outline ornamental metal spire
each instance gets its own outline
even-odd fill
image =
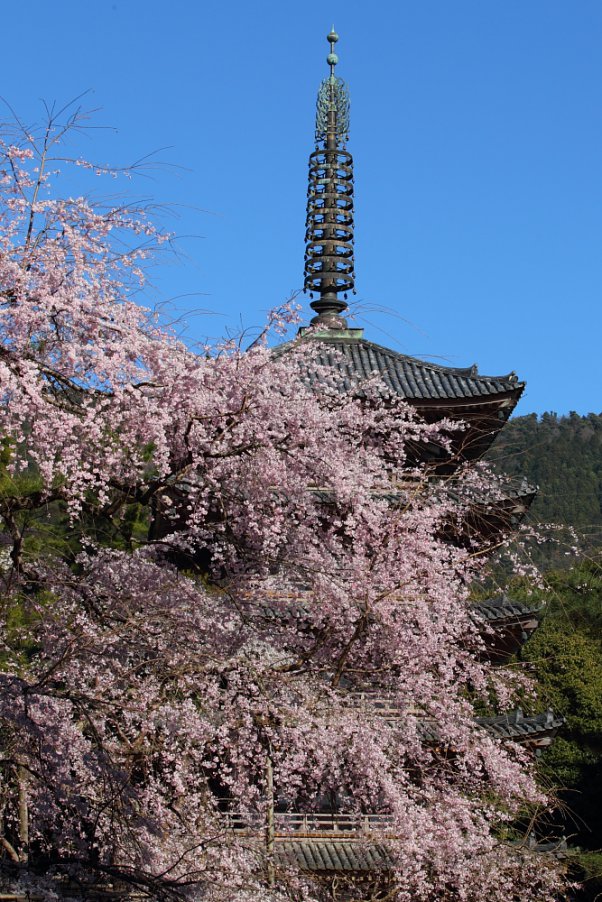
[[[343,147],[349,132],[349,95],[345,82],[334,74],[338,59],[334,47],[339,38],[333,27],[327,39],[331,45],[327,60],[331,74],[322,81],[318,92],[315,135],[316,149],[309,157],[309,178],[306,225],[305,290],[320,296],[309,305],[319,314],[310,322],[331,329],[347,329],[347,322],[340,314],[347,309],[347,292],[354,289],[353,222],[353,158]],[[343,293],[345,300],[338,298]]]

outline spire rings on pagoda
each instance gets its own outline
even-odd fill
[[[306,290],[324,292],[345,292],[354,289],[353,224],[353,162],[351,154],[341,149],[318,149],[311,154],[309,162],[309,179],[306,226],[305,283]]]
[[[309,244],[308,245],[306,260],[319,258],[322,259],[325,253],[326,243],[324,239],[317,239]],[[333,259],[337,259],[341,258],[343,260],[351,258],[353,255],[353,250],[344,244],[339,244],[332,247],[335,255]]]
[[[318,261],[312,261],[311,265],[307,266],[305,281],[305,288],[310,291],[325,293],[333,291],[338,292],[352,290],[354,284],[352,264],[344,268],[341,259],[323,258]],[[337,302],[341,309],[345,309],[346,303]]]
[[[321,186],[332,184],[336,185],[338,190],[345,193],[352,194],[353,190],[353,159],[350,153],[342,149],[332,150],[325,150],[319,149],[312,152],[309,158],[309,171],[310,185]]]
[[[326,207],[323,199],[318,198],[312,205],[308,207],[306,241],[312,237],[312,229],[325,233],[329,237],[338,237],[342,239],[351,241],[353,237],[353,226],[352,205],[350,204],[345,208],[341,206],[337,208],[335,216],[331,207]]]
[[[307,264],[307,278],[320,274],[323,275],[328,271],[342,278],[345,276],[351,276],[353,269],[353,259],[346,260],[338,255],[334,256],[323,253],[313,255],[313,259],[308,259]]]

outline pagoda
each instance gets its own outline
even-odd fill
[[[531,486],[510,481],[495,498],[463,495],[466,490],[462,474],[487,451],[514,409],[525,387],[514,373],[500,376],[481,376],[476,366],[456,368],[426,362],[373,343],[347,321],[348,294],[355,291],[353,177],[353,159],[346,146],[349,133],[349,94],[346,84],[336,75],[338,34],[333,30],[327,35],[329,73],[318,90],[314,148],[309,159],[304,288],[310,295],[314,316],[309,325],[300,329],[296,338],[273,349],[276,358],[303,344],[304,353],[296,356],[302,381],[318,394],[327,386],[362,397],[362,385],[378,376],[380,389],[408,404],[424,422],[447,422],[449,442],[444,446],[432,442],[408,449],[409,477],[415,464],[428,474],[428,483],[459,498],[465,511],[463,522],[450,525],[444,539],[486,551],[510,533],[522,520],[536,492]],[[321,809],[318,799],[315,813],[292,810],[275,796],[268,823],[251,822],[231,806],[231,797],[224,797],[224,787],[216,784],[217,804],[227,826],[249,846],[267,840],[273,880],[281,869],[295,869],[317,881],[351,883],[377,898],[394,891],[394,866],[386,840],[394,840],[389,816],[378,813],[359,815]],[[474,605],[470,612],[483,637],[482,653],[495,663],[505,664],[539,624],[540,610],[501,595]],[[563,722],[550,711],[530,718],[519,709],[496,716],[475,718],[480,729],[498,741],[518,743],[536,753],[551,742]],[[347,703],[392,722],[404,715],[387,692],[372,685],[340,685]],[[172,489],[169,515],[156,508],[150,532],[155,539],[173,531],[179,504],[185,504],[188,483],[182,479]],[[437,723],[425,717],[419,725],[425,742],[443,754],[454,754],[440,739]],[[392,506],[404,502],[404,486],[391,487],[385,497]],[[326,489],[311,487],[325,506],[332,501]]]
[[[347,85],[336,74],[338,58],[334,48],[339,39],[334,29],[326,36],[331,48],[326,60],[331,71],[318,90],[315,131],[315,148],[309,158],[304,289],[312,298],[310,306],[315,313],[310,328],[300,330],[299,340],[313,341],[319,346],[313,359],[321,366],[335,365],[348,384],[377,374],[391,393],[403,399],[415,409],[421,419],[431,423],[443,418],[463,424],[464,429],[454,436],[450,450],[437,463],[439,472],[450,472],[462,462],[480,458],[489,447],[517,404],[525,385],[513,372],[499,376],[480,375],[476,364],[466,368],[448,367],[423,361],[381,346],[366,339],[361,328],[350,327],[346,317],[348,295],[355,292],[354,235],[354,188],[353,157],[346,147],[350,126],[350,106]],[[444,454],[441,450],[422,449],[422,459]],[[314,382],[320,378],[315,371],[306,375]]]
[[[311,351],[299,356],[303,382],[319,393],[330,368],[336,371],[335,383],[341,390],[361,394],[361,383],[377,376],[392,397],[403,399],[421,419],[431,424],[443,420],[462,427],[449,430],[449,446],[424,445],[410,451],[410,462],[427,466],[431,480],[441,480],[450,492],[462,493],[461,470],[484,455],[513,411],[526,385],[513,372],[498,376],[481,375],[476,365],[461,369],[429,363],[366,340],[363,329],[350,325],[347,318],[349,293],[355,293],[353,157],[347,148],[350,124],[349,88],[335,73],[339,59],[334,49],[339,39],[333,28],[329,34],[328,74],[318,88],[314,150],[310,153],[305,244],[304,290],[310,294],[314,316],[293,341],[273,349],[277,357],[304,342]],[[387,817],[367,814],[362,824],[347,815],[307,814],[276,810],[272,838],[276,861],[324,879],[352,877],[385,893],[390,890],[391,863],[387,850]],[[502,497],[472,499],[464,525],[450,530],[450,542],[478,541],[485,549],[517,527],[536,494],[532,486],[508,482]],[[473,614],[483,634],[486,655],[495,663],[506,663],[539,624],[540,611],[502,595],[474,605]],[[551,711],[529,718],[520,709],[495,717],[479,717],[476,721],[487,733],[502,742],[516,742],[536,752],[550,743],[562,723]],[[383,696],[369,690],[349,693],[350,703],[364,705],[388,719],[399,715]],[[438,746],[437,725],[426,721],[421,725],[426,741]],[[237,820],[234,812],[232,827],[246,835],[253,830]],[[390,502],[396,504],[396,493],[392,489]],[[366,845],[366,830],[373,839]]]
[[[409,464],[427,465],[432,476],[446,479],[448,491],[462,493],[462,483],[452,479],[464,466],[482,458],[518,403],[525,386],[514,372],[498,376],[481,375],[476,365],[460,369],[427,362],[381,346],[365,338],[363,329],[351,326],[347,319],[349,293],[355,293],[354,230],[354,186],[353,157],[347,148],[350,126],[350,104],[347,84],[335,74],[339,60],[334,48],[339,38],[333,27],[327,38],[331,48],[327,58],[329,73],[320,86],[317,98],[314,150],[310,153],[305,242],[304,290],[310,294],[314,315],[308,327],[301,328],[296,339],[275,349],[275,355],[282,355],[300,342],[311,345],[310,353],[301,356],[302,380],[318,393],[330,368],[336,371],[336,382],[343,391],[361,392],[361,384],[376,376],[387,392],[411,406],[421,420],[430,424],[445,420],[449,425],[446,447],[434,442],[407,449]],[[521,481],[507,479],[503,498],[471,498],[470,513],[459,531],[456,525],[450,532],[451,540],[469,545],[477,539],[483,546],[496,544],[521,522],[535,496],[535,490]]]

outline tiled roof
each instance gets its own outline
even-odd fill
[[[473,622],[477,625],[485,643],[489,659],[500,663],[508,660],[540,625],[543,605],[539,603],[523,604],[516,602],[504,595],[472,605],[470,611]]]
[[[460,478],[447,478],[440,481],[447,495],[457,502],[496,507],[503,502],[524,502],[528,506],[532,503],[537,493],[537,487],[530,485],[524,477],[509,477],[505,476],[498,481],[497,485],[491,488],[490,492],[479,487],[475,488],[471,483]],[[437,484],[435,480],[431,480],[433,485]]]
[[[564,723],[563,718],[556,715],[550,710],[537,715],[525,716],[520,708],[505,714],[491,717],[476,717],[474,721],[494,738],[528,744],[546,736],[553,736]],[[402,712],[395,700],[395,696],[386,692],[371,691],[367,692],[346,692],[350,705],[364,708],[374,714],[380,715],[393,722],[401,716]],[[418,715],[418,728],[424,741],[436,745],[442,742],[441,732],[436,718]]]
[[[514,394],[517,398],[525,386],[514,373],[501,376],[488,376],[480,375],[476,366],[465,368],[454,368],[426,362],[380,346],[361,337],[361,330],[349,330],[349,332],[317,333],[300,340],[315,343],[315,353],[302,363],[304,380],[313,385],[325,381],[320,369],[325,366],[335,368],[343,378],[341,387],[348,391],[360,380],[367,379],[378,373],[388,388],[401,397],[412,401],[489,400],[501,395]],[[274,353],[279,356],[297,343],[288,343],[277,348]]]
[[[493,736],[500,739],[527,743],[537,741],[541,738],[544,742],[546,737],[550,740],[564,723],[564,719],[556,715],[550,710],[538,715],[524,717],[522,710],[519,708],[502,716],[476,718],[476,722],[482,726]]]
[[[384,873],[393,869],[395,865],[391,850],[384,844],[347,839],[318,838],[276,839],[274,850],[277,864],[294,867],[306,872],[379,872]],[[526,844],[522,842],[516,845],[524,846],[531,851],[550,854],[563,853],[568,846],[564,837],[550,841],[537,841],[534,835],[530,835]]]
[[[474,604],[473,608],[475,613],[480,619],[489,623],[493,623],[505,620],[519,623],[526,618],[535,616],[541,612],[541,604],[535,604],[528,605],[514,601],[505,595],[493,598]]]
[[[494,738],[506,741],[512,741],[522,744],[548,744],[561,726],[564,724],[564,720],[549,710],[539,715],[525,716],[520,708],[499,716],[475,718],[475,722],[483,728]],[[437,723],[434,719],[425,718],[419,722],[420,731],[425,741],[435,744],[441,743],[441,737]]]
[[[370,843],[346,839],[315,838],[305,839],[277,839],[275,845],[275,859],[283,864],[292,865],[306,871],[383,871],[392,867],[391,857],[385,845],[378,843]]]
[[[512,477],[504,476],[489,492],[460,478],[446,477],[440,478],[434,477],[423,483],[409,481],[396,488],[375,490],[372,494],[374,498],[383,499],[393,506],[406,504],[408,496],[413,496],[420,487],[428,487],[460,503],[489,507],[498,507],[502,504],[510,502],[523,503],[528,507],[537,494],[537,488],[529,484],[525,477]],[[335,499],[332,489],[311,485],[308,490],[323,503],[330,503]]]

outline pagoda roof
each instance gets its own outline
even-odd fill
[[[474,611],[480,619],[492,624],[503,621],[519,622],[528,617],[533,617],[541,613],[543,605],[539,602],[529,604],[523,603],[511,599],[504,594],[499,596],[481,601],[474,604]]]
[[[468,483],[460,477],[432,477],[423,487],[439,492],[464,506],[463,528],[451,525],[445,534],[453,540],[471,539],[478,535],[483,539],[497,541],[496,536],[516,527],[525,516],[537,493],[537,488],[532,486],[522,477],[505,477],[496,488],[490,490]],[[374,492],[373,497],[383,499],[393,506],[403,506],[411,494],[415,493],[420,484],[415,482],[410,481],[404,486]],[[336,500],[333,491],[327,488],[311,486],[310,490],[319,500],[327,504]]]
[[[387,870],[393,867],[393,860],[386,846],[381,843],[363,842],[352,839],[328,839],[324,838],[282,839],[277,838],[275,845],[275,855],[278,862],[298,867],[305,871],[344,871],[362,872]]]
[[[511,741],[528,745],[548,745],[560,727],[564,725],[564,719],[549,709],[545,712],[534,715],[526,715],[518,708],[501,715],[475,717],[474,722],[488,733],[492,738],[504,741]],[[392,722],[404,715],[391,693],[371,691],[363,693],[349,693],[351,704],[381,716]],[[416,715],[421,736],[428,743],[439,745],[442,739],[437,718],[429,716],[420,716],[420,712],[407,712]]]
[[[564,725],[564,719],[556,715],[550,710],[537,715],[525,716],[520,708],[504,714],[490,717],[475,717],[475,723],[485,730],[492,738],[502,741],[512,741],[517,743],[536,747],[549,745],[560,727]],[[441,737],[436,719],[432,718],[419,719],[419,728],[425,741],[436,745],[441,743]]]
[[[323,873],[342,872],[379,873],[391,871],[395,868],[395,851],[390,845],[361,837],[350,836],[335,839],[320,836],[316,837],[290,838],[275,837],[274,854],[277,865],[297,867],[304,872]],[[567,846],[566,838],[562,837],[548,841],[538,841],[532,832],[525,841],[509,843],[518,850],[523,849],[539,853],[557,854],[566,852]]]
[[[503,715],[492,717],[476,717],[476,722],[487,730],[490,735],[501,740],[510,740],[520,743],[543,745],[549,745],[558,730],[564,723],[564,718],[554,714],[551,710],[532,716],[525,716],[519,707],[513,711]]]
[[[524,387],[514,372],[498,376],[481,375],[476,365],[464,368],[449,367],[421,360],[384,347],[364,339],[362,329],[316,330],[304,330],[296,341],[279,346],[274,352],[278,356],[302,342],[315,342],[316,349],[302,365],[304,381],[313,387],[327,384],[323,367],[333,367],[342,376],[341,387],[344,391],[352,390],[360,382],[378,374],[390,391],[414,404],[440,402],[480,403],[501,400],[501,396],[512,397],[517,401]]]
[[[484,488],[476,487],[461,478],[448,478],[440,480],[440,484],[444,487],[449,496],[460,503],[489,506],[504,502],[524,502],[528,507],[532,502],[537,494],[538,488],[530,484],[524,476],[505,476],[499,479],[497,488]],[[436,485],[434,478],[431,484]]]
[[[520,647],[539,626],[543,609],[542,602],[534,602],[530,604],[520,603],[503,594],[472,605],[471,612],[474,621],[482,630],[489,660],[501,663],[517,652]]]

